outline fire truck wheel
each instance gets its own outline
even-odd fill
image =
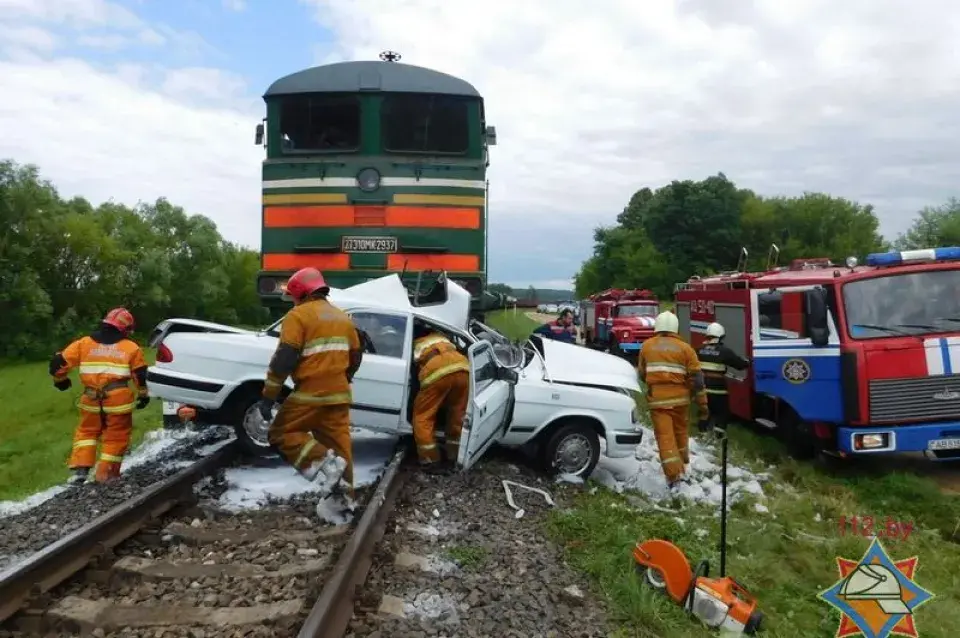
[[[592,426],[579,422],[569,422],[552,431],[542,449],[541,463],[549,473],[560,475],[571,475],[586,479],[592,472],[598,463],[601,452],[599,436]]]
[[[798,460],[811,460],[818,454],[818,443],[811,424],[803,420],[792,409],[786,409],[782,415],[780,429],[781,439],[792,457]]]

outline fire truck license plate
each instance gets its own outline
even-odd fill
[[[398,241],[396,237],[352,236],[342,237],[341,248],[341,252],[348,253],[395,253],[398,249]]]
[[[960,438],[948,438],[944,439],[934,440],[928,442],[928,450],[953,450],[960,449]]]

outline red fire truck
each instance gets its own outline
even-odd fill
[[[610,289],[591,296],[581,303],[580,312],[581,330],[585,345],[592,348],[605,349],[614,354],[637,353],[643,341],[652,336],[655,317],[659,312],[659,303],[656,296],[650,291],[637,289],[632,290]]]
[[[767,271],[755,273],[734,272],[703,278],[696,277],[676,286],[676,310],[683,335],[699,348],[707,325],[715,320],[726,328],[725,344],[752,362],[743,375],[727,375],[732,413],[777,431],[795,457],[808,458],[821,451],[838,456],[919,451],[936,460],[960,460],[960,247],[869,254],[861,267],[852,256],[841,266],[824,259],[795,260],[787,267],[775,267],[779,250],[773,245]],[[740,263],[747,263],[745,248]]]

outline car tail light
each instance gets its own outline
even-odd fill
[[[157,352],[156,361],[159,363],[171,363],[174,359],[172,351],[164,344],[159,344]]]

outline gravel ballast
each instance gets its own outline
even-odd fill
[[[48,500],[24,512],[0,518],[0,572],[11,567],[30,554],[52,543],[125,501],[141,493],[151,485],[176,473],[190,463],[208,455],[232,434],[228,428],[208,428],[195,433],[185,432],[176,434],[183,437],[149,460],[140,460],[139,464],[122,473],[120,481],[112,485],[86,484],[68,487]]]
[[[0,637],[90,635],[115,638],[216,638],[237,636],[286,638],[296,636],[352,530],[352,525],[334,526],[316,520],[317,495],[306,494],[269,502],[259,510],[232,512],[221,509],[217,502],[227,488],[222,469],[194,486],[196,502],[179,508],[120,545],[96,565],[48,593],[41,616],[14,619]],[[364,503],[371,488],[358,490],[358,502]]]
[[[609,632],[603,607],[589,592],[583,579],[564,564],[560,550],[546,538],[545,525],[550,507],[542,495],[513,487],[514,503],[525,511],[520,519],[506,501],[503,479],[546,490],[559,508],[578,487],[555,483],[525,468],[502,460],[490,460],[467,473],[448,476],[413,475],[406,485],[376,553],[366,584],[361,590],[347,636],[359,638],[420,638],[428,636],[545,638],[606,636]]]

